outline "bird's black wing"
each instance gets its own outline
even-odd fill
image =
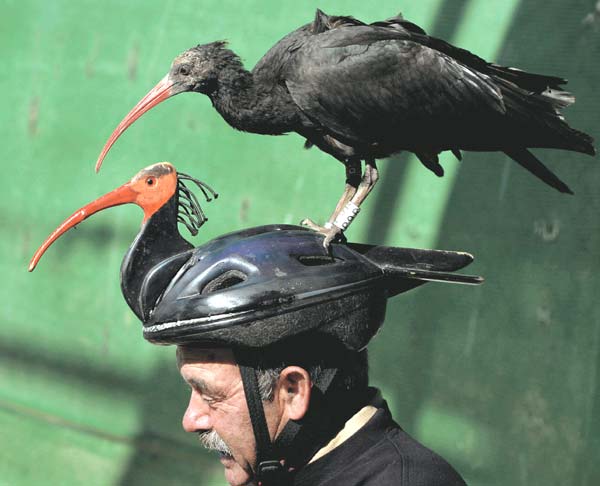
[[[561,86],[567,83],[567,80],[559,77],[537,74],[524,71],[516,68],[503,66],[494,63],[490,63],[469,51],[452,45],[444,40],[414,32],[412,38],[417,42],[450,56],[465,65],[480,72],[493,76],[496,76],[511,82],[525,90],[540,94],[549,88],[562,91]]]
[[[383,21],[378,21],[370,24],[371,26],[375,26],[396,29],[396,30],[407,31],[417,34],[427,36],[426,32],[419,26],[405,19],[402,14],[398,14],[398,15],[387,19]]]
[[[256,64],[252,70],[252,74],[257,82],[266,84],[273,83],[278,83],[281,79],[282,71],[287,67],[291,60],[295,55],[297,50],[305,44],[306,40],[314,35],[313,30],[314,23],[311,22],[302,26],[286,35],[270,48]]]
[[[331,16],[326,14],[317,8],[314,21],[304,25],[293,31],[282,38],[271,48],[265,54],[257,63],[253,69],[253,75],[261,81],[278,81],[281,71],[295,54],[296,51],[305,43],[308,38],[336,28],[345,27],[364,26],[365,24],[359,20],[349,16]]]
[[[403,31],[409,33],[411,39],[420,44],[434,49],[447,55],[469,67],[487,75],[496,76],[513,83],[522,89],[539,94],[545,91],[549,88],[554,90],[563,91],[561,86],[567,83],[567,80],[559,77],[531,73],[515,68],[502,66],[494,63],[490,63],[469,51],[453,45],[441,39],[428,35],[421,27],[404,19],[401,14],[383,21],[375,22],[370,25]]]
[[[489,76],[467,66],[444,53],[418,43],[411,38],[415,33],[373,26],[356,27],[335,29],[313,37],[299,48],[284,73],[285,82],[294,100],[306,115],[344,141],[353,144],[386,144],[390,140],[404,140],[400,148],[410,149],[411,144],[445,147],[449,142],[460,146],[460,133],[479,121],[483,115],[504,114],[505,108],[500,91]]]

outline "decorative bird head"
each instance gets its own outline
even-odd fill
[[[144,210],[143,226],[124,257],[121,267],[121,288],[126,301],[135,314],[143,321],[148,318],[164,287],[162,283],[169,281],[189,257],[189,253],[193,250],[193,245],[184,239],[179,232],[178,223],[184,224],[193,235],[197,234],[199,228],[207,219],[200,207],[197,198],[185,184],[187,180],[198,186],[208,201],[218,196],[208,185],[190,176],[177,172],[173,165],[167,162],[163,162],[148,167],[142,170],[128,182],[83,207],[74,213],[53,231],[36,252],[30,262],[29,271],[34,269],[45,252],[61,235],[93,214],[109,207],[130,203],[136,204]]]
[[[128,182],[88,204],[75,212],[53,231],[36,252],[29,265],[29,271],[33,270],[46,250],[63,234],[92,215],[106,208],[124,204],[132,203],[141,207],[144,212],[143,226],[172,200],[174,209],[170,215],[172,225],[176,227],[177,222],[184,224],[193,235],[197,234],[198,229],[207,219],[202,211],[194,194],[185,186],[184,181],[189,180],[196,184],[202,191],[208,201],[218,196],[211,188],[204,183],[185,174],[178,173],[173,165],[167,162],[161,162],[143,169],[139,172]]]
[[[96,163],[96,173],[100,168],[103,160],[112,146],[125,130],[146,112],[168,98],[184,92],[197,92],[209,95],[215,91],[218,87],[219,76],[226,66],[242,66],[240,59],[233,52],[226,48],[226,42],[218,41],[207,44],[199,45],[187,50],[175,58],[168,74],[137,103],[134,107],[124,118],[113,132],[106,143]]]

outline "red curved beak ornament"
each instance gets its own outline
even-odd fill
[[[30,272],[34,270],[40,259],[47,249],[63,234],[92,215],[100,211],[114,206],[131,203],[138,204],[144,211],[144,223],[177,191],[177,173],[174,167],[169,163],[164,162],[147,167],[134,176],[131,180],[118,188],[100,197],[76,211],[54,230],[38,249],[32,258],[28,268]]]
[[[101,153],[98,158],[95,167],[95,171],[98,172],[106,155],[112,146],[122,133],[141,116],[146,112],[158,104],[172,96],[181,92],[173,89],[175,83],[169,79],[169,75],[166,75],[159,83],[146,94],[124,118],[113,132],[104,146]]]

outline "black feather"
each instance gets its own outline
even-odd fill
[[[563,193],[574,194],[572,190],[551,171],[529,151],[523,148],[519,149],[505,150],[504,153],[510,157],[534,175],[550,186]]]
[[[417,153],[415,154],[422,164],[436,175],[436,176],[441,177],[444,175],[444,171],[443,167],[439,163],[439,159],[438,154],[429,154]]]

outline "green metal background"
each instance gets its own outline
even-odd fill
[[[0,0],[2,187],[0,194],[1,253],[0,362],[0,485],[74,484],[98,485],[223,484],[220,464],[179,428],[188,393],[175,368],[173,349],[150,346],[141,339],[140,326],[121,298],[118,282],[119,263],[139,226],[141,213],[132,207],[114,208],[95,217],[58,241],[33,274],[26,274],[26,262],[49,231],[76,208],[129,179],[139,168],[164,159],[217,187],[222,197],[205,208],[210,219],[195,242],[246,226],[278,222],[297,222],[307,215],[324,221],[343,187],[343,168],[318,150],[304,151],[299,136],[267,137],[235,132],[214,112],[205,96],[179,95],[145,116],[116,144],[99,175],[93,173],[93,162],[110,131],[134,103],[165,74],[173,57],[193,44],[226,38],[250,67],[280,37],[313,17],[314,7],[371,21],[402,12],[430,32],[495,61],[535,71],[568,77],[579,102],[566,113],[571,124],[598,137],[600,130],[600,22],[594,23],[595,0],[543,0],[295,1],[159,0],[132,1]],[[372,378],[383,389],[403,427],[449,459],[473,486],[600,485],[600,284],[599,165],[594,158],[541,150],[542,157],[577,192],[573,198],[551,191],[501,155],[467,154],[462,164],[445,158],[448,176],[440,181],[405,155],[381,163],[383,178],[348,237],[360,242],[466,250],[477,255],[470,271],[488,278],[480,289],[430,284],[392,302],[386,324],[371,346]]]

